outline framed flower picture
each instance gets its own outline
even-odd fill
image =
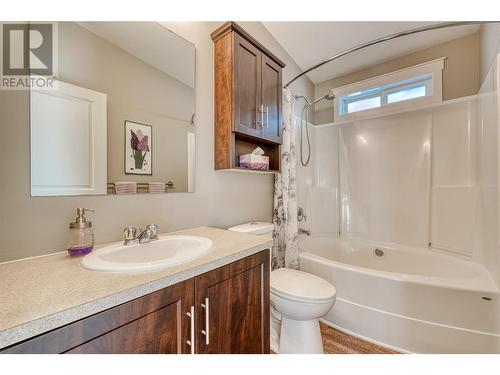
[[[130,121],[125,121],[125,174],[152,175],[152,126]]]

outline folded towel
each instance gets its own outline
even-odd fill
[[[137,183],[135,182],[126,182],[123,181],[119,182],[115,182],[114,185],[114,193],[117,194],[136,194],[137,192]]]
[[[163,182],[149,182],[149,193],[165,193],[165,183]]]

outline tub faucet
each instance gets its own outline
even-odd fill
[[[298,230],[299,235],[300,234],[307,234],[305,235],[309,236],[311,235],[311,231],[309,230],[304,229],[300,228]]]

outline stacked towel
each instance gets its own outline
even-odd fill
[[[121,181],[123,182],[115,182],[114,185],[114,193],[118,195],[121,194],[136,194],[137,192],[137,183],[135,182],[125,182]]]
[[[149,193],[165,193],[165,183],[163,182],[149,182]]]

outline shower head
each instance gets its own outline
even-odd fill
[[[326,100],[329,101],[333,100],[335,96],[333,90],[330,90],[327,94],[316,99],[311,103],[310,102],[310,106],[311,106],[322,100]]]
[[[331,89],[328,94],[327,93],[324,97],[325,100],[329,101],[334,99],[335,97],[333,89]]]

